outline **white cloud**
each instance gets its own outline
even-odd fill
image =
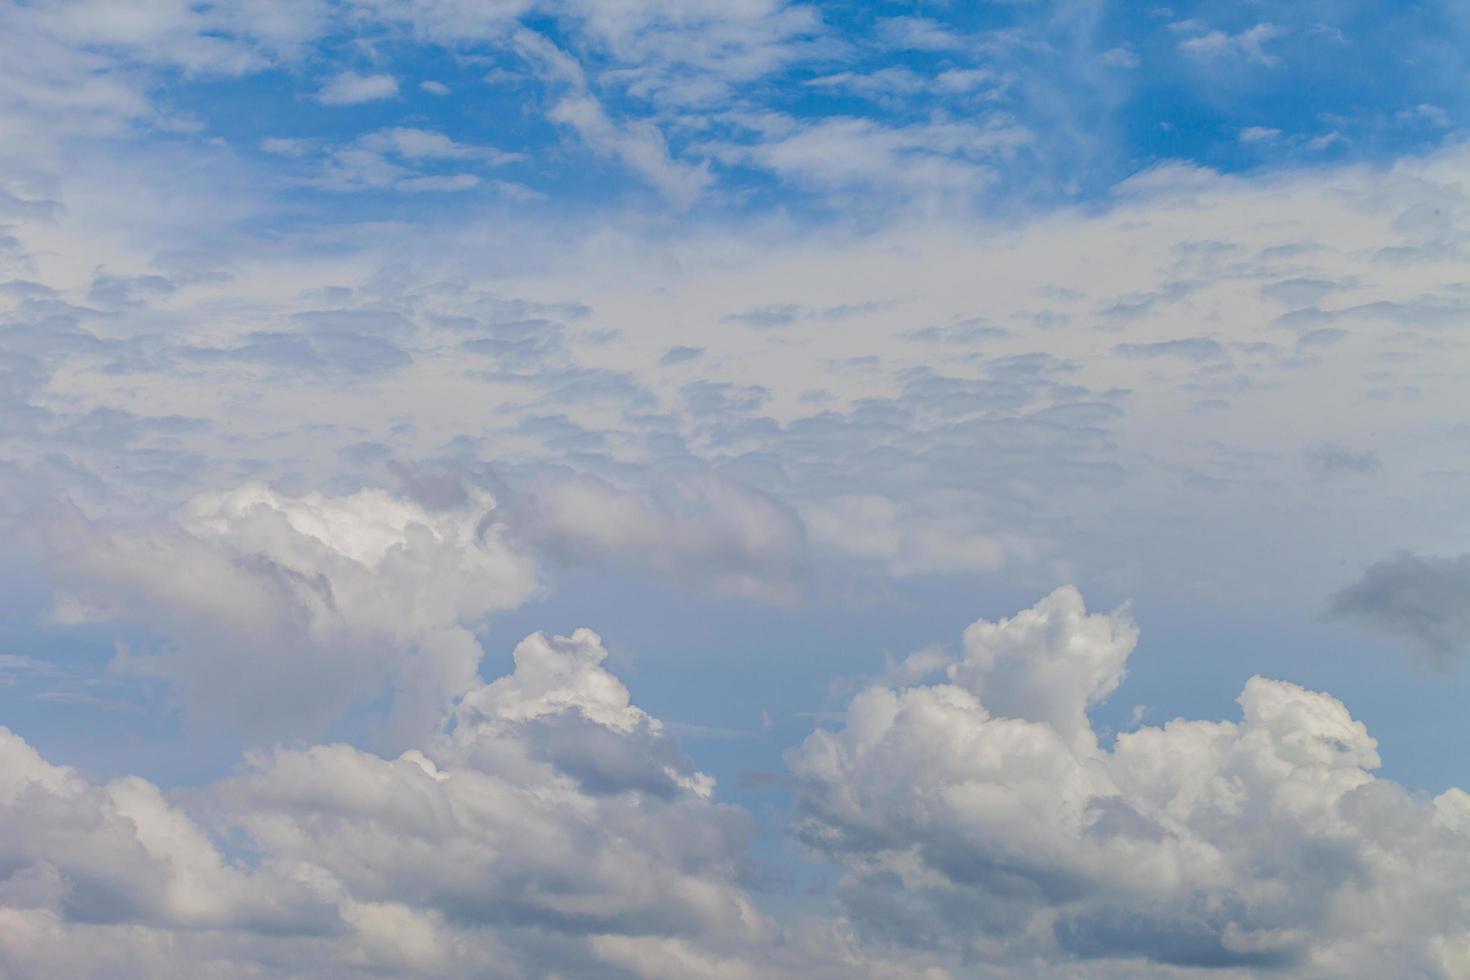
[[[917,51],[949,51],[961,49],[966,45],[966,39],[942,24],[930,18],[910,16],[885,17],[878,22],[876,34],[881,44],[900,50]]]
[[[1374,739],[1332,696],[1257,677],[1244,686],[1239,722],[1173,721],[1099,741],[1084,712],[1117,687],[1137,634],[1126,614],[1088,614],[1074,589],[1062,589],[1009,619],[971,625],[957,661],[927,650],[896,673],[913,679],[948,666],[948,683],[867,690],[852,700],[840,729],[814,732],[790,757],[800,787],[798,835],[845,872],[838,888],[846,919],[772,922],[739,885],[752,826],[746,813],[715,800],[713,782],[690,763],[662,724],[632,703],[597,634],[532,635],[517,646],[509,675],[471,685],[418,745],[390,759],[340,744],[282,747],[250,755],[237,774],[172,798],[135,776],[100,785],[45,761],[20,738],[0,728],[0,961],[8,976],[108,978],[207,975],[471,976],[626,971],[645,977],[947,977],[982,970],[993,976],[1165,976],[1206,967],[1295,975],[1460,975],[1470,951],[1470,917],[1459,898],[1470,883],[1470,797],[1456,788],[1426,800],[1371,774],[1380,761]],[[390,525],[367,526],[325,506],[297,521],[363,562],[402,547]],[[248,863],[227,856],[223,841],[252,855]]]
[[[482,183],[479,175],[467,172],[431,173],[425,169],[454,162],[487,168],[501,166],[522,159],[521,155],[486,146],[461,143],[438,131],[412,127],[391,127],[365,134],[346,144],[332,148],[297,140],[268,140],[261,148],[281,155],[304,157],[320,154],[314,162],[320,173],[310,180],[314,185],[330,191],[349,192],[390,189],[411,193],[429,191],[469,191]]]
[[[790,119],[762,121],[765,132],[753,143],[709,145],[708,150],[723,162],[755,166],[814,191],[835,196],[874,191],[936,209],[946,204],[968,203],[997,177],[994,164],[1027,145],[1032,137],[1023,127],[998,115],[981,123],[941,121],[891,127],[865,118],[835,117],[808,123]]]
[[[1210,30],[1185,39],[1178,45],[1183,52],[1201,60],[1215,59],[1225,57],[1236,57],[1268,66],[1280,64],[1280,59],[1266,51],[1265,45],[1287,34],[1287,30],[1279,25],[1262,22],[1234,34],[1229,34],[1219,30]]]
[[[407,160],[483,160],[490,163],[501,163],[517,159],[517,155],[504,153],[491,148],[460,143],[437,131],[411,127],[392,127],[362,136],[355,142],[359,145],[376,151],[392,153]]]
[[[1117,68],[1133,69],[1139,67],[1141,60],[1135,51],[1130,46],[1121,46],[1107,50],[1102,56],[1103,62]]]
[[[399,190],[411,193],[436,192],[458,192],[470,190],[478,186],[482,180],[475,174],[462,173],[404,178],[394,185]]]
[[[1176,721],[1119,735],[1111,748],[1101,747],[1084,711],[1116,688],[1137,633],[1125,616],[1086,614],[1075,591],[1063,588],[1012,619],[973,624],[947,685],[869,689],[852,700],[842,729],[816,732],[790,758],[802,783],[800,835],[821,854],[848,869],[839,891],[854,921],[872,936],[904,934],[916,943],[1022,969],[1039,961],[1278,970],[1301,976],[1421,972],[1456,976],[1470,937],[1470,918],[1458,898],[1467,883],[1470,797],[1456,789],[1425,801],[1370,773],[1380,764],[1375,742],[1338,700],[1285,682],[1252,677],[1240,696],[1241,722]]]
[[[718,592],[780,602],[794,601],[799,592],[805,555],[805,536],[801,521],[775,498],[727,479],[709,474],[675,480],[665,495],[620,488],[591,476],[538,482],[515,508],[518,532],[560,560],[587,563],[613,559],[644,564],[678,581]]]
[[[581,91],[567,96],[558,101],[548,115],[552,121],[570,127],[594,150],[614,157],[643,178],[677,206],[683,208],[691,207],[714,181],[707,163],[690,164],[672,158],[662,133],[655,124],[645,121],[633,121],[616,124],[608,117],[601,103],[587,91]]]
[[[1243,128],[1238,136],[1242,143],[1261,143],[1274,141],[1282,136],[1282,132],[1275,128],[1256,126]]]
[[[398,82],[392,75],[384,74],[363,75],[352,71],[344,71],[331,79],[317,92],[316,99],[324,105],[336,106],[351,105],[391,98],[398,94]]]
[[[337,744],[282,748],[250,756],[238,774],[187,794],[189,811],[135,776],[97,787],[70,769],[50,765],[10,731],[0,729],[0,848],[8,874],[0,886],[0,968],[16,980],[61,976],[115,980],[167,977],[513,977],[545,973],[687,977],[945,978],[921,956],[894,957],[862,948],[839,923],[770,921],[738,885],[752,824],[745,812],[711,800],[711,780],[693,769],[659,722],[632,705],[622,684],[601,666],[606,654],[597,635],[582,629],[570,637],[531,636],[517,646],[513,673],[469,691],[453,712],[453,727],[393,759]],[[351,545],[360,554],[376,553],[383,543],[362,534]],[[227,858],[219,841],[249,850],[249,862]]]
[[[553,122],[571,129],[592,150],[618,160],[665,196],[676,207],[687,208],[693,205],[713,182],[707,162],[692,164],[673,158],[663,133],[656,124],[648,120],[612,121],[602,102],[591,90],[584,70],[578,62],[544,37],[529,30],[521,30],[515,36],[516,48],[546,80],[564,90],[548,111],[548,118]]]
[[[173,526],[134,530],[107,530],[77,519],[55,529],[58,566],[66,569],[89,607],[149,623],[169,635],[176,648],[122,657],[119,667],[159,673],[180,683],[196,716],[245,728],[254,735],[317,731],[345,711],[391,692],[393,738],[412,737],[473,683],[482,651],[470,630],[491,613],[516,607],[539,589],[533,561],[508,543],[492,497],[474,493],[457,509],[434,511],[375,490],[344,497],[287,497],[255,485],[233,491],[196,497]]]
[[[517,648],[515,673],[471,692],[458,709],[458,725],[429,748],[386,760],[340,744],[280,750],[252,757],[242,773],[193,795],[217,831],[243,836],[257,856],[248,868],[225,858],[203,826],[142,780],[130,776],[97,788],[70,770],[47,764],[19,738],[0,728],[0,823],[7,874],[0,906],[0,965],[15,978],[185,976],[192,969],[219,976],[302,975],[482,976],[521,972],[528,952],[543,966],[560,961],[586,971],[599,959],[584,934],[737,939],[747,947],[769,928],[733,883],[748,828],[743,814],[708,800],[709,780],[691,769],[656,721],[629,705],[625,688],[598,666],[605,655],[596,636],[582,630],[571,638],[531,637]],[[314,516],[355,555],[366,558],[395,547],[389,537],[324,511]]]
[[[814,539],[847,555],[881,562],[896,576],[995,571],[1005,563],[1009,549],[1000,538],[977,531],[958,518],[925,515],[920,507],[900,509],[891,499],[880,495],[844,495],[806,509],[802,516]]]

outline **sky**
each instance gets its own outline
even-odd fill
[[[1470,761],[1462,750],[1470,674],[1470,12],[1452,0],[1263,2],[624,0],[0,0],[0,602],[0,977],[40,978],[923,978],[1470,978]]]

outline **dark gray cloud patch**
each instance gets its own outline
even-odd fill
[[[1116,345],[1113,349],[1118,355],[1131,359],[1151,359],[1165,357],[1175,357],[1197,362],[1220,360],[1228,356],[1224,348],[1215,340],[1204,337],[1192,337],[1149,343],[1124,343]]]
[[[1470,553],[1454,557],[1422,557],[1406,551],[1372,564],[1358,581],[1337,592],[1330,600],[1328,615],[1386,635],[1406,640],[1437,669],[1448,669],[1455,661],[1470,652]]]
[[[100,271],[94,275],[88,294],[88,301],[107,307],[142,307],[150,301],[167,297],[175,291],[175,285],[169,280],[159,275],[149,275],[130,277],[115,277]]]
[[[1261,287],[1262,296],[1287,307],[1294,308],[1313,306],[1342,285],[1331,280],[1307,277],[1300,277],[1278,281]]]
[[[217,356],[252,363],[317,372],[361,375],[382,373],[405,367],[413,361],[405,350],[382,338],[355,333],[322,331],[310,335],[264,332],[249,333],[240,346],[224,351],[202,351],[197,354],[206,357]]]
[[[674,365],[698,359],[704,354],[704,348],[687,346],[675,346],[667,351],[660,359],[660,363],[664,365]]]
[[[1337,477],[1370,475],[1382,471],[1382,464],[1377,454],[1370,451],[1358,451],[1333,443],[1319,443],[1307,448],[1305,455],[1308,466],[1319,477]]]
[[[757,329],[768,329],[788,326],[794,322],[801,311],[801,307],[793,304],[777,304],[757,307],[722,317],[721,322],[738,324]]]

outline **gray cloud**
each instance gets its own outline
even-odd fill
[[[1342,589],[1331,598],[1327,614],[1408,642],[1434,666],[1445,670],[1470,652],[1470,554],[1454,558],[1416,555],[1406,551],[1371,564],[1358,581]]]
[[[1224,359],[1227,355],[1222,345],[1210,338],[1197,337],[1193,338],[1182,338],[1150,343],[1127,343],[1115,345],[1114,352],[1131,359],[1148,359],[1160,357],[1177,357],[1199,362]]]
[[[1371,451],[1360,451],[1332,443],[1320,443],[1310,447],[1304,452],[1308,465],[1318,476],[1335,477],[1373,474],[1382,471],[1382,463],[1377,454]]]

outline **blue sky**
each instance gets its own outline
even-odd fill
[[[0,943],[5,977],[1021,977],[1470,976],[1470,794],[1461,736],[1470,620],[1470,482],[1467,77],[1470,22],[1458,4],[791,3],[781,0],[0,1],[0,522]]]

